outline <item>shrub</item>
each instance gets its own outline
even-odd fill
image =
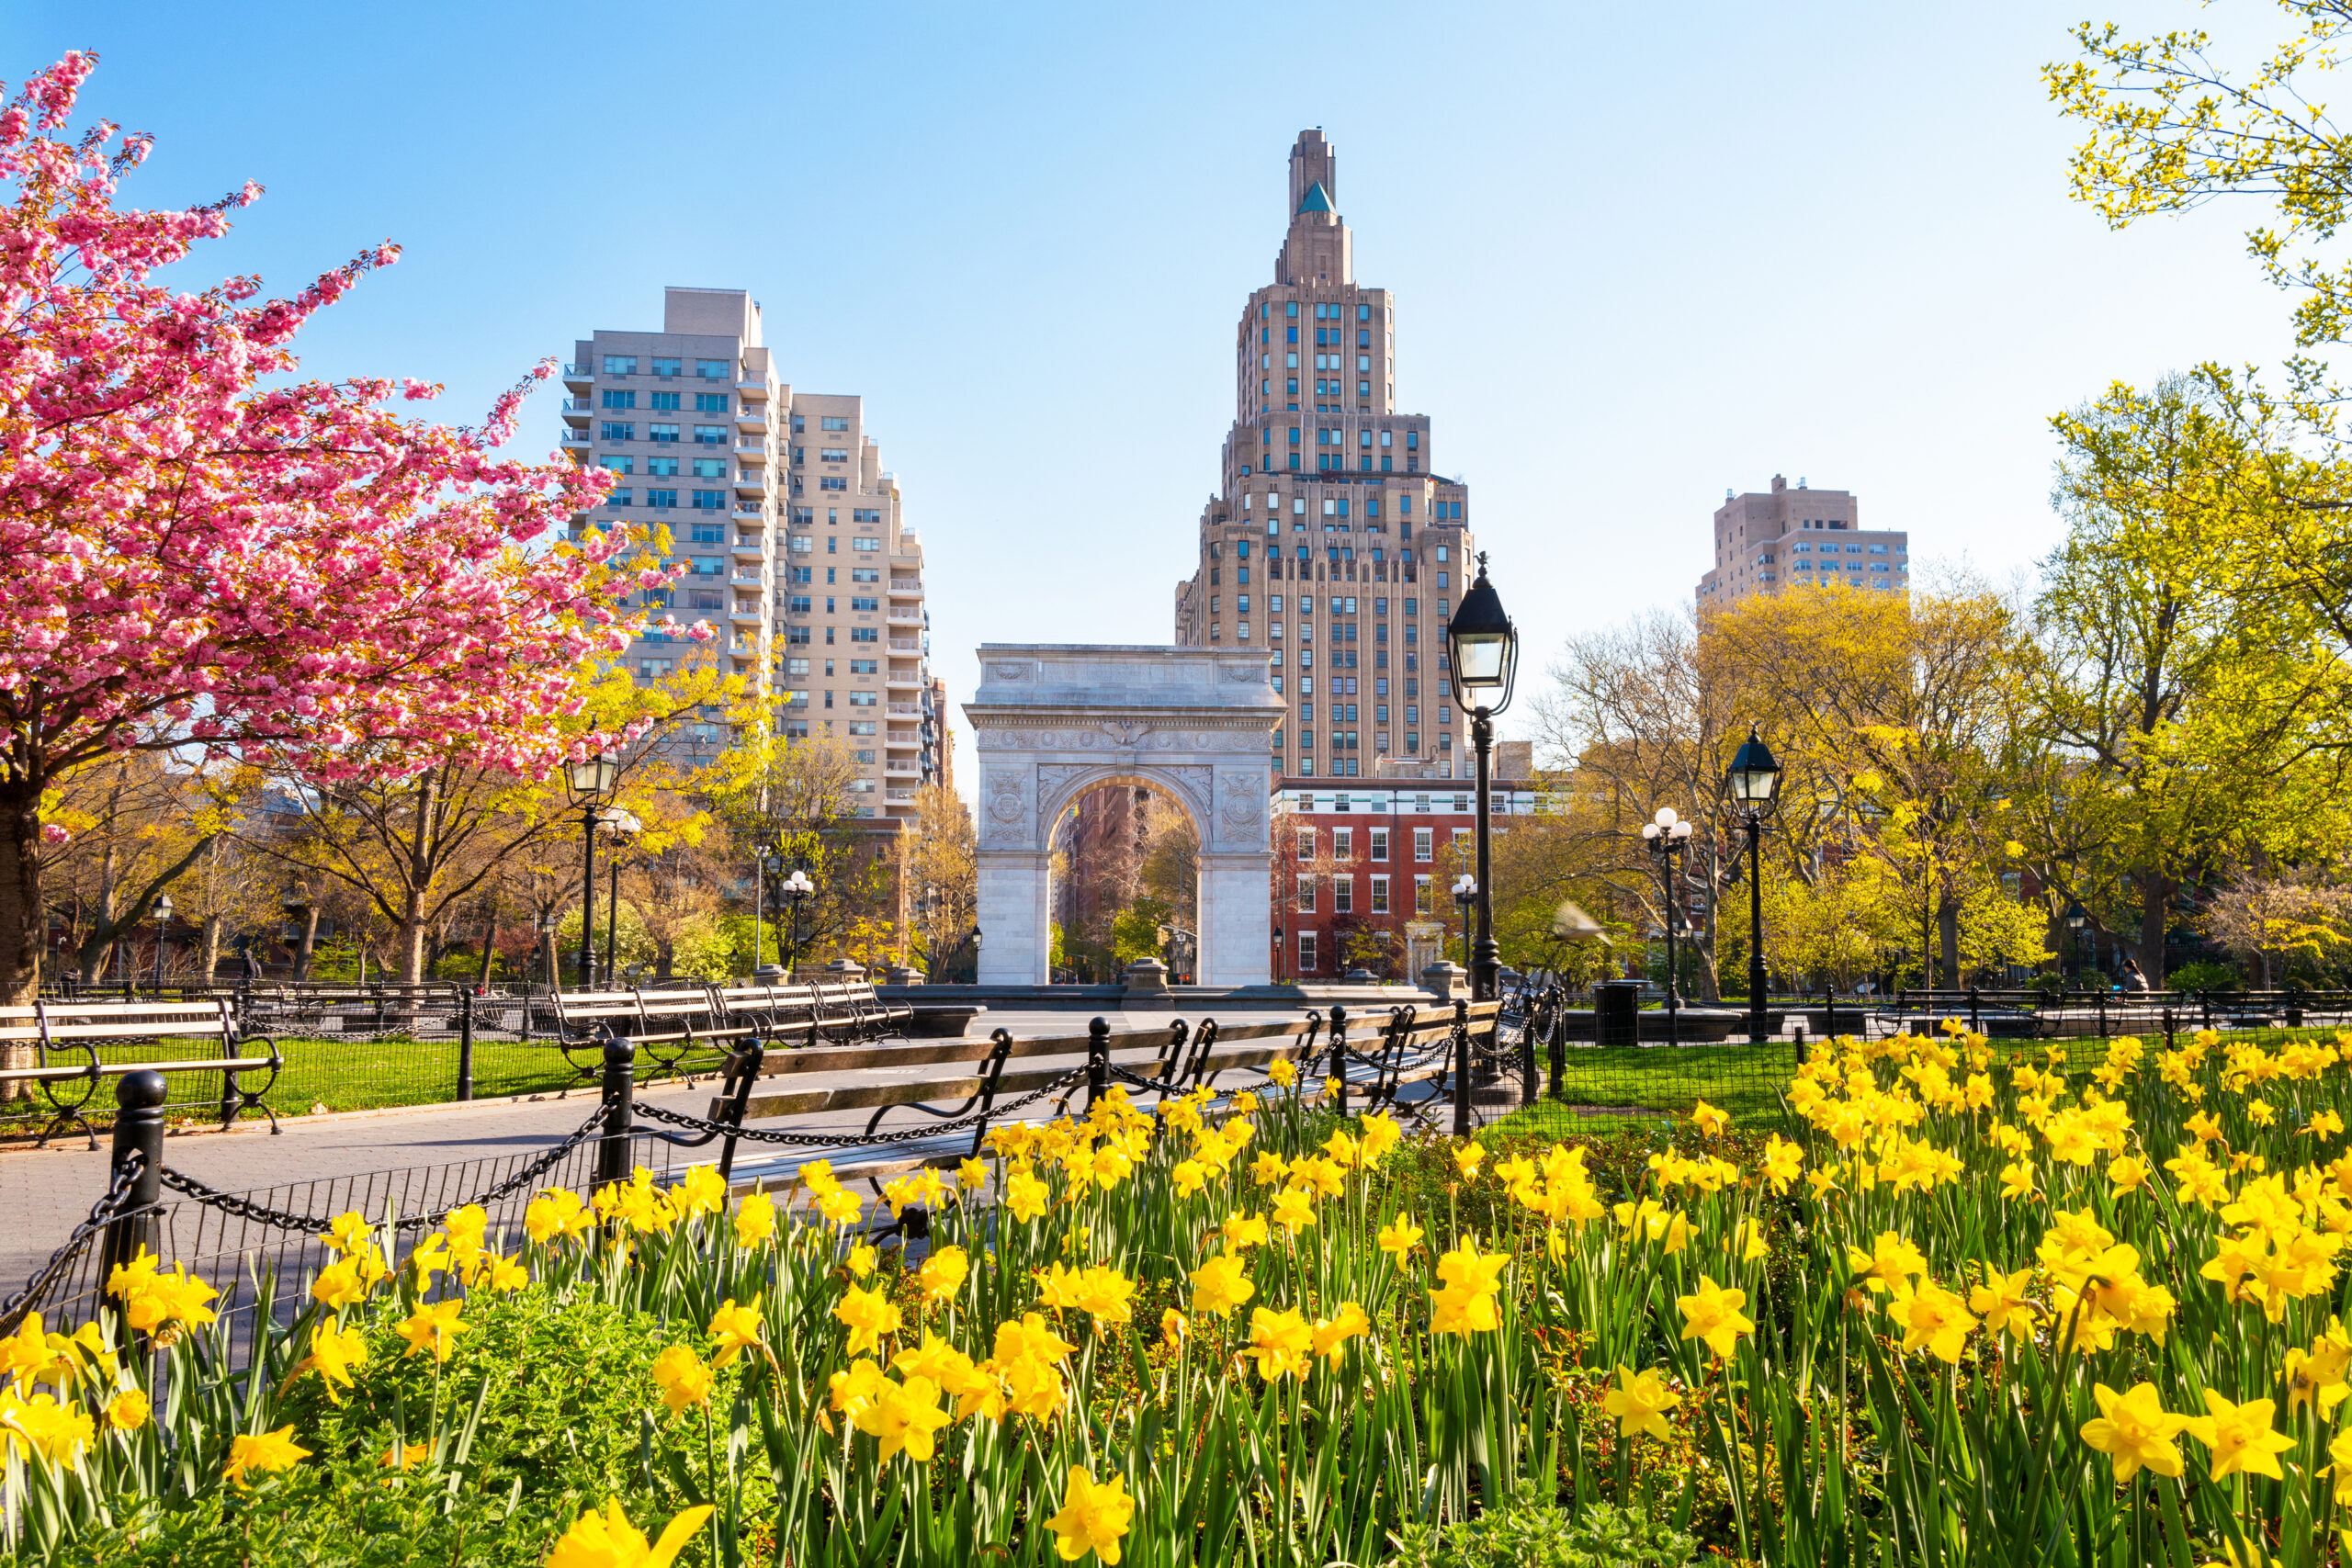
[[[1522,1481],[1506,1506],[1468,1521],[1443,1526],[1410,1525],[1398,1536],[1395,1568],[1687,1568],[1697,1561],[1697,1545],[1690,1536],[1630,1510],[1598,1503],[1573,1513],[1545,1500],[1535,1482]]]

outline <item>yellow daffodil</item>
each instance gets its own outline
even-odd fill
[[[1680,1404],[1680,1396],[1668,1389],[1657,1370],[1645,1370],[1637,1374],[1622,1364],[1618,1367],[1619,1384],[1604,1395],[1603,1405],[1606,1414],[1619,1420],[1621,1433],[1627,1438],[1644,1432],[1664,1439],[1672,1434],[1664,1415]]]
[[[249,1474],[288,1471],[312,1451],[299,1447],[292,1438],[293,1427],[289,1425],[262,1435],[238,1434],[232,1438],[230,1452],[223,1469],[223,1480],[243,1489]]]
[[[1107,1568],[1114,1568],[1121,1559],[1121,1540],[1128,1532],[1135,1505],[1125,1490],[1125,1478],[1114,1474],[1105,1483],[1096,1483],[1089,1469],[1074,1464],[1069,1471],[1061,1509],[1046,1519],[1046,1526],[1056,1537],[1056,1550],[1064,1562],[1075,1562],[1091,1551]]]
[[[616,1499],[612,1499],[602,1516],[592,1509],[582,1514],[551,1549],[545,1568],[669,1568],[716,1509],[710,1505],[689,1507],[673,1517],[656,1542],[651,1542],[630,1523]]]
[[[2109,1456],[2117,1483],[2129,1482],[2143,1467],[2165,1477],[2179,1477],[2185,1463],[2174,1439],[2189,1425],[2190,1417],[2164,1411],[2154,1384],[2143,1381],[2121,1395],[2103,1383],[2095,1384],[2094,1396],[2101,1414],[2080,1427],[2080,1435],[2092,1449]]]

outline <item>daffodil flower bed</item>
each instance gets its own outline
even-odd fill
[[[34,1322],[0,1346],[11,1549],[34,1561],[414,1561],[556,1564],[1374,1563],[1420,1530],[1513,1495],[1623,1506],[1742,1560],[1772,1562],[2325,1563],[2352,1512],[2344,1245],[2352,1229],[2352,1038],[2114,1046],[2092,1074],[1953,1032],[1941,1038],[1829,1044],[1798,1074],[1782,1121],[1758,1139],[1702,1103],[1675,1135],[1646,1146],[1408,1138],[1385,1116],[1341,1119],[1304,1082],[1225,1108],[1182,1100],[1149,1114],[1114,1091],[1081,1121],[995,1129],[985,1158],[889,1182],[887,1207],[925,1211],[928,1242],[876,1247],[868,1201],[818,1165],[791,1193],[731,1198],[712,1170],[535,1199],[514,1237],[465,1210],[399,1260],[380,1228],[346,1215],[327,1237],[336,1255],[243,1368],[232,1362],[205,1284],[146,1258],[110,1280],[119,1312],[71,1331]]]

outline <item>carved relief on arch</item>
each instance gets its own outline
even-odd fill
[[[1052,801],[1055,809],[1046,815],[1055,817],[1079,795],[1099,784],[1128,782],[1155,786],[1180,799],[1199,829],[1212,832],[1211,815],[1214,770],[1206,764],[1116,766],[1092,763],[1054,763],[1036,766],[1040,807]]]

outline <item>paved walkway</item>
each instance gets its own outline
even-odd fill
[[[562,1098],[411,1108],[285,1120],[281,1135],[272,1136],[266,1121],[242,1121],[232,1131],[189,1130],[166,1138],[166,1165],[226,1191],[250,1190],[301,1179],[344,1176],[535,1152],[564,1138],[596,1111],[598,1098],[593,1085]],[[46,1149],[0,1153],[0,1297],[17,1287],[83,1218],[106,1188],[108,1156],[103,1134],[98,1151],[69,1137]],[[990,1012],[975,1021],[973,1035],[1006,1027],[1018,1038],[1085,1033],[1089,1015],[1069,1012]],[[909,1081],[967,1076],[968,1069],[947,1066],[867,1069],[856,1074],[808,1074],[768,1081],[772,1087],[808,1090],[854,1081]],[[640,1088],[639,1099],[676,1111],[706,1114],[718,1080],[707,1077],[693,1083]],[[792,1120],[794,1131],[862,1131],[870,1110]],[[1164,1028],[1176,1014],[1138,1012],[1106,1015],[1114,1032]],[[1075,1066],[1083,1055],[1024,1058],[1019,1070]],[[765,1151],[745,1145],[744,1162]],[[1131,1062],[1137,1054],[1122,1051],[1114,1059]]]

